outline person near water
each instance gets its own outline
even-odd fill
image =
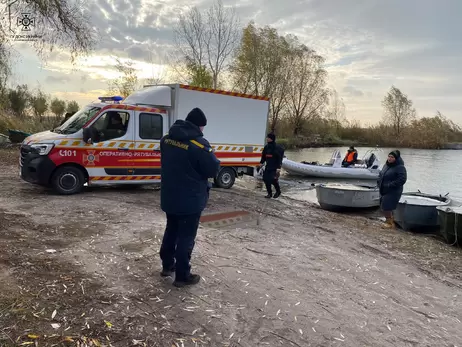
[[[342,162],[342,166],[347,167],[348,167],[356,163],[357,162],[358,154],[356,149],[352,146],[350,146],[347,152],[343,161]]]
[[[279,178],[280,172],[282,165],[283,156],[284,156],[282,147],[278,146],[276,142],[276,138],[275,134],[271,133],[267,135],[267,143],[264,148],[262,154],[260,164],[263,165],[266,161],[266,166],[263,175],[263,180],[265,184],[267,190],[267,194],[266,198],[277,198],[281,195],[281,191],[279,183]],[[276,191],[273,197],[272,193],[272,186],[274,186]]]
[[[384,228],[395,228],[393,212],[397,207],[403,191],[403,187],[407,180],[407,172],[399,150],[391,151],[388,156],[387,161],[384,165],[379,175],[378,184],[380,195],[380,206],[386,219]]]
[[[216,178],[220,165],[209,143],[203,136],[203,130],[207,123],[206,116],[200,108],[194,108],[187,116],[185,120],[177,120],[169,130],[168,134],[161,139],[161,208],[166,213],[167,223],[160,250],[160,256],[162,263],[162,269],[161,276],[166,277],[175,275],[174,286],[179,287],[197,284],[200,280],[200,276],[190,272],[190,262],[201,215],[207,204],[210,187],[209,178]]]

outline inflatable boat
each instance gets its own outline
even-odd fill
[[[342,157],[339,150],[335,150],[332,155],[330,162],[326,164],[321,164],[314,162],[310,163],[306,162],[296,162],[284,157],[282,165],[283,169],[292,175],[311,177],[348,179],[373,180],[378,179],[380,170],[380,162],[376,155],[371,151],[367,152],[363,160],[359,160],[356,164],[349,167],[342,167]]]

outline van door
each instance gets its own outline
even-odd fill
[[[142,111],[136,112],[135,113],[136,122],[135,131],[136,150],[133,158],[136,176],[145,176],[143,177],[138,177],[137,179],[145,181],[159,181],[161,172],[160,164],[160,140],[168,132],[168,115],[166,114]]]
[[[134,131],[135,125],[134,112],[129,110],[121,109],[111,109],[104,112],[90,125],[97,130],[99,135],[97,141],[90,146],[86,147],[88,155],[84,156],[84,164],[89,172],[91,179],[91,183],[95,184],[109,181],[126,181],[127,177],[134,173],[133,167],[134,143]]]

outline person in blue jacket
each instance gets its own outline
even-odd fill
[[[161,151],[161,208],[166,213],[167,223],[160,251],[163,269],[160,275],[166,277],[175,274],[175,279],[173,284],[177,287],[196,284],[200,281],[200,276],[190,272],[190,262],[201,215],[207,204],[209,196],[210,185],[208,179],[216,177],[221,164],[216,157],[209,143],[203,136],[202,132],[207,123],[206,116],[200,108],[194,108],[187,116],[185,120],[177,120],[169,130],[168,134],[162,138],[160,143]]]
[[[380,205],[386,220],[384,228],[395,228],[393,212],[397,207],[403,191],[403,187],[407,180],[407,172],[399,150],[395,150],[389,153],[388,158],[379,175],[378,184],[380,195]]]

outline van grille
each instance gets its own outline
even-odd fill
[[[21,146],[20,153],[20,166],[22,167],[24,163],[25,158],[28,153],[30,153],[30,149],[29,148],[25,146]]]

